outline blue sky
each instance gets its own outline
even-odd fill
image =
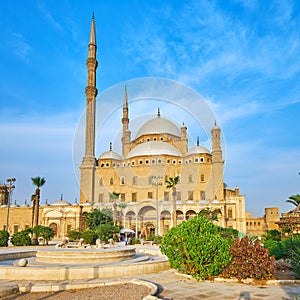
[[[282,213],[292,207],[284,201],[292,194],[300,193],[300,128],[299,124],[300,102],[300,1],[197,1],[70,1],[13,0],[0,2],[0,99],[1,103],[0,116],[1,140],[0,155],[0,182],[12,176],[17,178],[13,199],[22,204],[35,191],[30,178],[36,176],[45,177],[47,181],[42,190],[42,203],[55,201],[63,194],[65,200],[72,202],[79,197],[79,189],[73,167],[73,141],[77,126],[85,109],[86,61],[91,15],[95,11],[99,66],[97,76],[97,87],[100,93],[115,85],[141,77],[159,77],[178,81],[195,90],[204,97],[216,115],[223,131],[226,148],[225,182],[232,187],[239,186],[241,193],[245,194],[247,211],[252,211],[254,215],[263,215],[265,207],[279,206]],[[97,156],[107,149],[108,145],[97,145]],[[170,118],[178,120],[178,116],[165,115]],[[190,132],[194,139],[198,132]],[[189,129],[189,121],[184,121]],[[132,119],[134,112],[130,111]]]

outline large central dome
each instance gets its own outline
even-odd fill
[[[138,131],[136,135],[136,139],[144,135],[153,134],[170,134],[179,137],[181,136],[181,132],[179,128],[171,121],[162,117],[158,116],[159,117],[150,120],[143,125]]]

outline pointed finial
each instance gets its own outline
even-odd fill
[[[125,84],[124,93],[124,102],[123,109],[127,109],[128,107],[127,91],[127,87]]]
[[[92,19],[94,19],[94,12],[92,12]]]
[[[199,140],[199,135],[197,138],[197,146],[199,146],[200,145]]]
[[[158,110],[157,117],[159,118],[161,116],[159,107]]]
[[[77,197],[75,197],[75,204],[79,204],[77,202]]]
[[[214,125],[215,126],[217,126],[216,119]]]
[[[110,142],[110,151],[112,151],[112,142]]]
[[[24,204],[27,205],[27,200],[26,198]]]
[[[16,199],[14,202],[14,205],[17,205]]]
[[[185,123],[183,122],[182,126],[185,126]]]
[[[45,204],[48,205],[48,199],[46,197]]]
[[[63,200],[63,194],[61,194],[61,199],[59,200]]]
[[[94,12],[92,15],[92,19],[90,33],[90,38],[89,45],[96,45],[96,36],[95,25]]]

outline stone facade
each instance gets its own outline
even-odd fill
[[[246,233],[245,197],[239,193],[238,188],[232,189],[224,185],[223,172],[223,163],[221,140],[221,130],[216,124],[212,124],[211,133],[211,149],[204,148],[197,139],[197,144],[189,148],[186,125],[179,127],[170,118],[162,117],[160,111],[150,120],[140,127],[135,137],[131,136],[129,121],[129,107],[126,86],[123,101],[123,113],[120,117],[120,126],[122,126],[122,153],[115,153],[111,144],[109,150],[96,157],[95,152],[95,114],[97,90],[96,85],[97,53],[95,22],[93,17],[88,48],[88,58],[86,62],[88,73],[87,86],[85,90],[86,96],[86,123],[85,152],[80,169],[80,203],[72,205],[62,199],[55,202],[51,205],[45,205],[40,208],[40,224],[51,227],[55,230],[57,239],[66,236],[69,230],[82,227],[82,213],[97,208],[105,208],[118,209],[119,222],[138,233],[154,233],[162,235],[171,227],[197,214],[202,210],[207,209],[218,212],[218,222],[220,226],[233,228]],[[13,224],[18,224],[18,230],[22,230],[31,225],[32,215],[32,207],[11,207],[10,220],[10,233],[14,232]],[[166,180],[179,176],[179,182],[176,186],[176,191],[167,189]],[[5,206],[0,212],[1,220],[5,220]],[[110,196],[113,192],[121,194],[117,200]],[[175,214],[177,219],[172,218]]]
[[[122,126],[122,153],[116,153],[110,144],[109,150],[103,153],[97,158],[94,153],[95,145],[95,116],[96,76],[96,51],[95,25],[93,19],[92,24],[87,65],[88,71],[87,90],[93,90],[93,93],[86,93],[86,129],[85,152],[81,167],[80,204],[88,203],[100,209],[117,207],[115,202],[123,202],[123,225],[137,232],[154,232],[161,235],[174,225],[198,213],[202,210],[208,208],[219,212],[219,225],[235,228],[242,232],[246,232],[245,205],[245,197],[236,190],[224,189],[222,148],[221,147],[221,130],[216,124],[212,124],[211,135],[212,150],[200,145],[199,139],[194,147],[188,148],[187,126],[178,127],[171,119],[162,117],[160,111],[150,120],[146,122],[137,132],[136,136],[132,138],[129,123],[129,108],[127,90],[125,86],[123,105],[123,113],[120,117],[120,126]],[[166,188],[166,180],[178,176],[180,180],[176,187],[176,194]],[[113,193],[121,194],[117,200],[110,196]],[[173,220],[171,216],[175,214],[176,209],[177,220]]]
[[[253,217],[251,212],[246,212],[246,225],[247,231],[246,229],[247,234],[249,234],[260,237],[268,230],[279,230],[278,222],[280,219],[279,208],[275,207],[273,208],[265,208],[265,215],[262,217]]]

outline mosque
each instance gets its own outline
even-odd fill
[[[204,210],[208,210],[216,214],[218,218],[217,224],[223,227],[234,228],[241,232],[246,232],[245,196],[240,194],[238,188],[231,189],[224,183],[223,172],[223,166],[224,162],[221,144],[221,130],[216,123],[211,124],[211,149],[202,146],[197,138],[197,144],[189,148],[187,129],[188,122],[180,127],[170,117],[165,117],[159,109],[154,117],[143,124],[134,136],[131,135],[129,119],[129,104],[126,86],[124,88],[124,95],[120,95],[120,102],[124,104],[120,119],[120,125],[122,129],[121,144],[121,153],[114,152],[112,143],[106,152],[96,156],[95,151],[96,98],[98,92],[96,86],[96,74],[98,62],[96,57],[97,49],[94,16],[92,20],[88,48],[88,57],[86,63],[88,72],[87,85],[85,90],[86,98],[85,151],[80,168],[80,202],[72,204],[62,199],[56,201],[50,205],[46,204],[40,206],[40,224],[51,227],[55,230],[57,239],[66,236],[68,231],[82,227],[83,221],[83,212],[95,209],[111,208],[115,212],[114,216],[119,218],[119,224],[138,233],[153,233],[162,235],[172,227]],[[9,227],[11,234],[31,226],[31,208],[25,204],[21,208],[14,204],[11,208]],[[1,219],[5,220],[6,204],[2,205],[0,212]],[[174,182],[176,178],[176,183],[169,187],[168,182]]]

